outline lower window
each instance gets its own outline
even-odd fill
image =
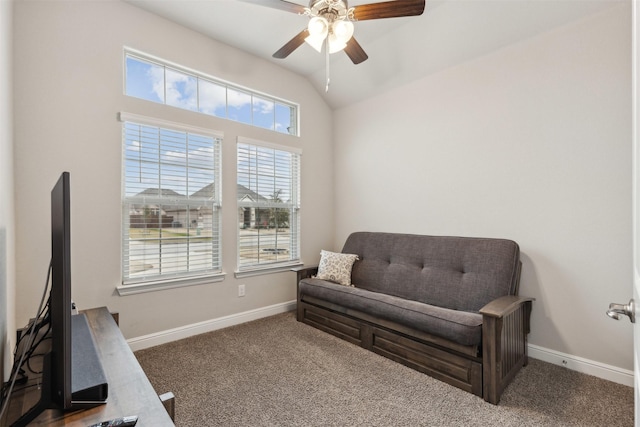
[[[299,197],[300,153],[296,150],[238,137],[237,156],[237,193],[238,215],[238,272],[276,268],[299,263],[300,258],[299,251],[300,210]]]
[[[123,285],[185,280],[221,273],[220,210],[220,146],[222,137],[204,129],[187,128],[178,124],[122,114],[123,128]]]

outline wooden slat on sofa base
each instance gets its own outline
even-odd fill
[[[373,327],[374,333],[372,351],[382,355],[440,380],[482,397],[482,371],[481,364],[431,347],[395,334]]]
[[[304,310],[304,319],[306,323],[319,329],[333,334],[348,341],[361,346],[361,326],[357,321],[328,312],[318,312],[311,310]]]
[[[482,366],[478,359],[456,355],[414,338],[405,336],[395,331],[386,329],[359,319],[299,301],[298,306],[298,320],[331,334],[431,376],[437,379],[482,397]],[[360,332],[354,334],[354,328]]]

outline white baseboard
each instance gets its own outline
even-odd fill
[[[248,311],[184,326],[139,337],[132,338],[127,341],[132,351],[137,351],[189,337],[240,324],[266,317],[295,310],[296,306],[296,300]]]
[[[607,380],[632,387],[634,386],[634,371],[624,369],[576,356],[549,349],[531,344],[528,344],[528,355],[532,358],[557,365],[563,366],[572,370],[601,378]]]
[[[296,306],[296,300],[235,314],[188,325],[126,340],[133,351],[141,350],[196,335],[244,323],[266,317],[295,310]],[[634,372],[624,369],[531,344],[528,344],[528,353],[531,358],[558,365],[563,366],[569,369],[632,387],[634,386]]]

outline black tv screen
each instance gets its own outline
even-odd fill
[[[52,373],[51,383],[52,399],[54,404],[64,409],[71,408],[71,268],[70,237],[70,181],[68,172],[63,172],[56,184],[51,191],[51,215],[52,279],[50,305],[51,324],[53,332],[52,337],[51,357]]]

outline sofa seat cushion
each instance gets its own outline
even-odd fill
[[[435,306],[394,296],[354,287],[347,287],[320,279],[308,278],[300,281],[299,286],[300,298],[303,302],[306,295],[390,321],[467,346],[475,346],[480,345],[482,336],[482,314],[455,310]]]

